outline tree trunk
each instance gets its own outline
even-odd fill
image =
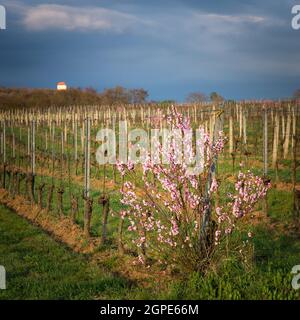
[[[71,204],[71,217],[73,222],[75,223],[77,218],[78,212],[78,198],[76,196],[72,195]]]
[[[12,196],[15,197],[18,191],[18,185],[19,175],[17,170],[13,172],[14,187],[13,188],[12,192]]]
[[[18,195],[19,194],[21,194],[21,181],[25,179],[25,174],[23,172],[19,172],[18,174],[17,183],[17,187],[16,187]]]
[[[107,237],[107,223],[109,211],[109,199],[106,195],[99,197],[99,204],[103,206],[102,217],[102,224],[101,241],[101,245],[103,245],[106,243]]]
[[[45,185],[43,182],[39,187],[38,192],[38,205],[41,210],[43,207],[43,193]]]
[[[63,208],[63,200],[64,188],[61,186],[57,191],[57,198],[58,214],[62,217],[64,215]]]
[[[118,232],[118,251],[120,255],[123,255],[124,254],[123,237],[123,231],[124,219],[121,215],[119,219]]]
[[[27,186],[27,192],[30,202],[33,203],[35,202],[34,195],[34,177],[32,173],[28,173],[30,174],[27,174],[26,182]]]
[[[284,149],[284,159],[286,159],[288,155],[289,147],[290,130],[291,128],[291,116],[289,113],[287,120],[286,130],[285,132]]]
[[[46,208],[47,212],[50,212],[52,204],[53,196],[53,194],[55,187],[54,185],[51,185],[48,191],[47,204]]]
[[[14,184],[13,181],[13,173],[11,169],[9,169],[7,170],[8,180],[8,190],[10,194],[12,193],[13,185]]]
[[[4,190],[6,187],[6,170],[7,166],[5,162],[3,165],[3,175],[2,186]]]
[[[294,216],[297,220],[298,219],[300,218],[300,190],[295,189],[294,198]]]

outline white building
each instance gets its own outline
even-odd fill
[[[67,90],[67,86],[65,82],[58,82],[57,85],[57,90],[62,91],[63,90]]]

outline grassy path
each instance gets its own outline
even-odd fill
[[[118,299],[125,298],[130,290],[130,285],[126,280],[103,269],[97,266],[90,264],[87,257],[79,254],[74,253],[62,245],[56,242],[49,236],[42,231],[3,206],[0,206],[0,264],[6,268],[7,276],[7,290],[0,290],[0,299],[91,299],[95,298],[112,299]]]
[[[6,268],[7,274],[7,290],[0,290],[0,299],[158,299],[292,299],[300,299],[300,291],[293,290],[291,286],[292,275],[291,270],[293,266],[300,263],[300,239],[297,233],[286,234],[286,230],[281,230],[262,224],[254,228],[255,238],[255,266],[247,271],[231,258],[222,268],[218,275],[213,272],[204,277],[196,273],[190,274],[185,282],[175,278],[164,291],[153,283],[149,286],[141,287],[132,283],[118,274],[112,272],[109,263],[100,265],[95,263],[87,256],[73,252],[62,244],[55,241],[51,237],[10,210],[0,205],[0,264]]]

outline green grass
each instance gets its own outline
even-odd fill
[[[90,263],[88,257],[78,254],[72,252],[63,245],[58,243],[40,230],[1,205],[0,208],[0,264],[6,268],[7,276],[7,290],[0,290],[0,299],[92,299],[98,297],[103,298],[118,299],[126,297],[131,288],[130,283],[125,279]]]
[[[158,289],[154,282],[147,288],[139,287],[118,275],[113,274],[110,270],[118,261],[101,266],[95,264],[90,261],[89,257],[72,252],[62,244],[56,242],[49,236],[36,227],[6,208],[0,205],[0,264],[5,266],[7,273],[7,290],[0,290],[0,299],[121,299],[125,298],[130,299],[300,299],[300,291],[293,290],[291,286],[292,276],[290,272],[293,266],[300,263],[300,237],[283,235],[279,236],[275,231],[271,232],[263,226],[257,227],[253,230],[255,234],[254,242],[255,248],[254,263],[252,268],[247,269],[239,262],[233,258],[229,258],[221,267],[218,273],[211,272],[204,277],[198,273],[192,273],[184,280],[178,279],[168,283],[164,289]]]
[[[263,299],[290,300],[300,300],[300,290],[297,291],[293,289],[291,284],[293,275],[291,274],[292,266],[300,264],[300,237],[282,235],[279,237],[275,232],[273,233],[261,226],[254,229],[255,234],[254,243],[255,250],[254,259],[252,267],[246,269],[242,264],[232,257],[227,260],[216,273],[211,272],[204,277],[198,273],[193,273],[188,277],[187,281],[174,283],[170,287],[166,298],[170,299],[250,299],[259,300]]]

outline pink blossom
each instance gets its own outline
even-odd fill
[[[204,172],[199,175],[192,176],[187,173],[187,166],[176,161],[177,153],[175,143],[171,141],[169,150],[164,151],[159,147],[161,157],[163,152],[169,161],[169,165],[156,164],[148,157],[143,165],[142,180],[140,175],[130,162],[126,165],[121,163],[117,164],[118,169],[124,177],[127,169],[134,178],[130,181],[138,181],[143,183],[143,193],[137,193],[135,183],[127,181],[123,184],[121,202],[126,208],[120,212],[122,219],[128,219],[130,225],[128,229],[134,238],[132,242],[135,246],[146,248],[146,253],[160,259],[162,254],[171,264],[176,260],[177,248],[183,248],[192,252],[191,257],[199,255],[199,245],[193,245],[200,241],[200,233],[203,229],[203,219],[207,214],[207,212],[211,212],[211,218],[216,224],[213,246],[218,245],[235,231],[238,220],[242,218],[253,210],[258,201],[264,197],[270,187],[270,183],[265,183],[262,178],[255,176],[250,172],[240,172],[237,177],[235,185],[235,191],[230,194],[225,195],[225,204],[219,204],[215,207],[214,197],[222,181],[218,182],[214,176],[209,186],[209,177],[208,173],[214,164],[214,159],[223,151],[226,139],[220,131],[218,137],[211,141],[208,133],[204,133],[204,153],[205,157]],[[164,117],[171,127],[178,129],[183,133],[190,129],[190,122],[173,107],[172,113]],[[194,151],[189,146],[188,152],[191,157]],[[144,261],[144,257],[139,255],[139,262]],[[153,175],[155,183],[150,179],[149,175]],[[208,191],[204,192],[208,185]]]

